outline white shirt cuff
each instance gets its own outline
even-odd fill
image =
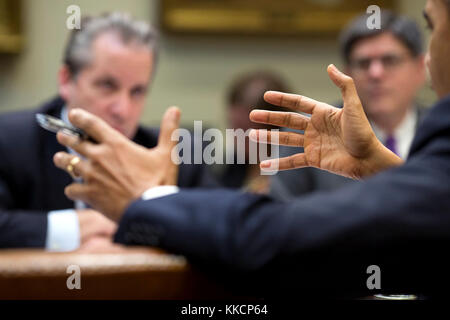
[[[48,213],[48,219],[46,243],[46,249],[49,251],[71,251],[80,247],[80,234],[78,217],[75,210],[71,209],[67,210],[62,210],[52,211]]]
[[[153,187],[144,192],[141,197],[142,200],[149,200],[158,198],[166,196],[177,193],[179,192],[179,188],[176,186],[165,185],[167,186],[161,186]]]

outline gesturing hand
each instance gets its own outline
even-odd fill
[[[267,92],[263,98],[269,103],[311,115],[311,117],[291,112],[278,112],[257,110],[251,111],[250,118],[253,122],[269,124],[294,129],[303,130],[304,134],[289,132],[279,132],[279,144],[288,146],[303,147],[305,152],[288,157],[261,162],[261,170],[286,170],[305,167],[314,167],[355,179],[359,179],[393,166],[401,164],[402,160],[382,145],[373,132],[365,114],[354,84],[353,79],[340,72],[334,65],[329,65],[328,70],[330,78],[341,89],[344,105],[342,109],[302,96],[275,92]],[[257,130],[252,130],[250,136],[253,140],[270,143],[272,139],[270,133],[265,137]]]
[[[143,192],[151,187],[162,185],[173,185],[177,184],[178,166],[171,161],[171,151],[178,141],[172,141],[171,137],[173,132],[178,128],[180,113],[177,108],[170,108],[166,111],[161,124],[158,145],[152,149],[145,148],[134,143],[112,128],[99,118],[81,109],[74,109],[69,114],[70,122],[84,131],[98,143],[96,144],[59,132],[57,136],[59,142],[84,156],[87,160],[73,161],[75,156],[62,151],[54,155],[54,161],[56,166],[83,179],[83,183],[74,183],[66,187],[65,194],[72,200],[78,199],[87,203],[113,220],[118,221],[126,208],[131,202],[141,196]]]

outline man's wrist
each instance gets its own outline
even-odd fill
[[[372,151],[362,167],[360,178],[361,179],[367,178],[380,172],[396,167],[400,166],[405,162],[401,158],[384,146],[379,140],[375,138],[376,140],[375,145]]]

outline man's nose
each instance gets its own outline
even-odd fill
[[[370,77],[375,78],[377,79],[382,77],[383,76],[385,72],[385,68],[381,60],[375,59],[371,61],[368,72]]]
[[[129,94],[126,92],[120,94],[117,98],[117,99],[113,105],[111,110],[114,116],[118,117],[123,120],[126,119],[129,113],[131,106],[131,100]]]

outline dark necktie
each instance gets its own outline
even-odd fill
[[[396,141],[394,137],[393,136],[389,136],[386,140],[385,142],[385,146],[394,153],[398,155],[396,148]]]

